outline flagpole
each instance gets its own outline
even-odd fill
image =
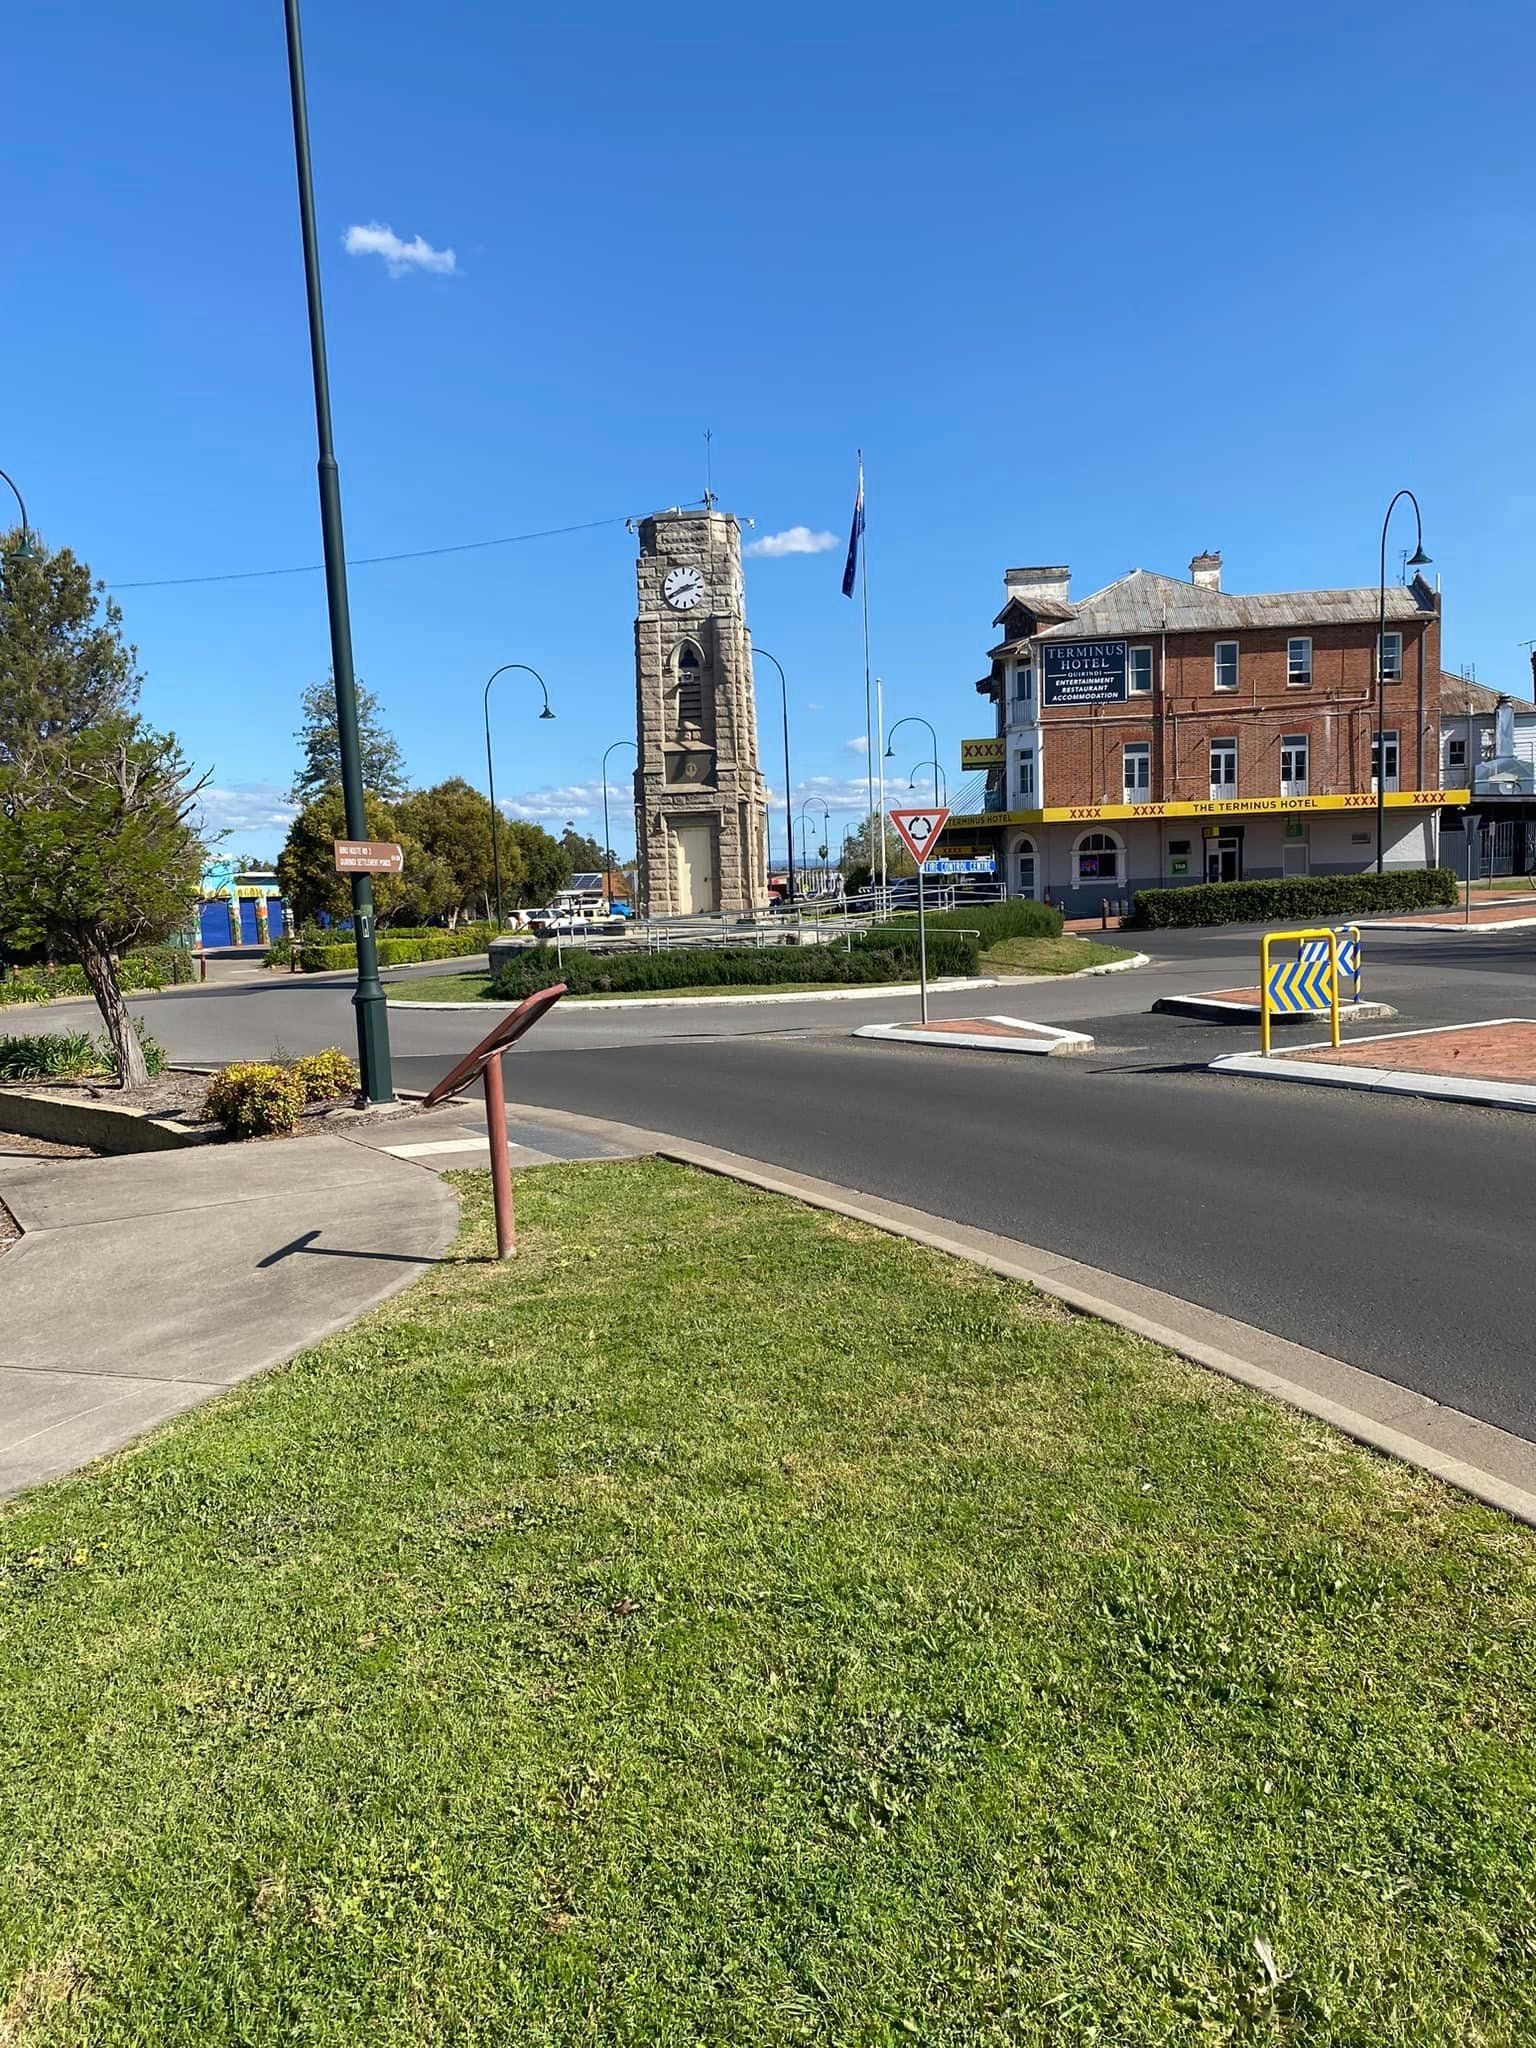
[[[888,885],[886,842],[886,819],[883,765],[885,741],[883,719],[883,679],[875,678],[879,790],[879,857],[880,885],[883,891]]]
[[[867,573],[867,513],[864,507],[864,484],[861,448],[857,451],[858,471],[857,504],[860,512],[859,563],[863,634],[864,675],[866,706],[866,743],[868,810],[870,838],[871,882],[873,886],[876,869],[876,858],[873,838],[875,802],[874,781],[876,770],[871,683]]]

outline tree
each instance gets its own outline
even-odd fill
[[[520,874],[509,892],[515,904],[547,905],[559,890],[565,887],[573,871],[571,860],[563,845],[541,828],[527,821],[513,820],[506,825],[506,835],[516,850],[520,861]]]
[[[334,682],[308,685],[302,696],[303,725],[294,736],[302,751],[302,760],[289,793],[292,800],[302,805],[342,781],[341,760]],[[407,783],[401,746],[384,724],[382,709],[376,695],[359,682],[356,687],[358,723],[364,790],[390,803],[406,795]]]
[[[0,537],[0,763],[8,762],[41,742],[77,734],[99,720],[132,710],[140,685],[136,649],[122,639],[120,611],[99,582],[93,585],[89,568],[68,549],[42,550],[28,559],[12,552],[22,540],[19,528]]]
[[[193,782],[174,736],[156,732],[136,716],[117,712],[82,730],[57,732],[0,764],[0,929],[24,944],[41,940],[78,958],[106,1027],[121,1084],[129,1088],[147,1079],[145,1059],[118,980],[119,955],[131,945],[161,942],[186,925],[195,903],[205,850],[192,820],[203,781]]]
[[[573,826],[567,825],[559,843],[571,861],[573,872],[592,872],[603,873],[611,863],[611,854],[606,856],[598,842],[592,837],[577,833]]]
[[[425,790],[412,793],[396,807],[400,824],[443,869],[447,884],[445,911],[451,926],[462,917],[491,916],[494,865],[491,832],[491,808],[486,796],[461,778],[453,777]],[[515,888],[522,877],[522,855],[504,818],[499,836],[503,888]]]
[[[335,871],[333,841],[347,838],[343,793],[336,783],[308,801],[294,818],[276,865],[280,888],[298,923],[309,923],[325,915],[335,922],[352,917],[351,880]],[[368,838],[402,844],[406,871],[400,876],[374,875],[373,884],[374,907],[379,921],[383,925],[431,889],[421,871],[425,858],[421,848],[402,831],[395,810],[370,793],[364,803]]]
[[[869,886],[872,876],[871,848],[878,850],[880,842],[878,822],[865,818],[855,830],[846,835],[842,851],[842,864],[846,886],[851,890]],[[886,845],[886,873],[889,880],[916,874],[916,865],[904,842],[887,821],[885,837]]]

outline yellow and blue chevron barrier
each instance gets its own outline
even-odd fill
[[[1326,1006],[1330,1014],[1331,1042],[1336,1048],[1340,1042],[1340,937],[1331,929],[1309,928],[1263,934],[1260,945],[1261,1054],[1270,1054],[1271,1014],[1313,1014]],[[1297,956],[1288,960],[1271,961],[1271,947],[1276,944],[1296,944]]]
[[[1362,942],[1358,926],[1350,925],[1338,928],[1338,966],[1340,974],[1349,977],[1353,985],[1352,1001],[1362,1001]],[[1326,941],[1319,939],[1303,941],[1300,950],[1301,959],[1326,964],[1328,955]]]

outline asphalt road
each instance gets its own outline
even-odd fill
[[[854,1024],[912,1012],[912,998],[628,1010],[622,1004],[555,1012],[508,1062],[509,1097],[613,1117],[707,1141],[1020,1238],[1278,1332],[1536,1439],[1536,1286],[1526,1234],[1536,1120],[1518,1113],[1238,1079],[1205,1071],[1214,1053],[1253,1043],[1252,1031],[1149,1014],[1154,995],[1253,980],[1257,942],[1248,932],[1157,934],[1152,968],[1093,980],[1039,983],[935,999],[939,1015],[994,1010],[1090,1029],[1099,1047],[1089,1059],[1049,1061],[857,1041]],[[1417,936],[1368,934],[1366,993],[1397,1005],[1402,1027],[1536,1013],[1536,935]],[[145,999],[145,1020],[178,1057],[212,1060],[351,1040],[346,988],[302,979]],[[485,1028],[479,1014],[394,1010],[390,1013],[399,1085],[425,1087]]]

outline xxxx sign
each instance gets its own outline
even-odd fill
[[[936,847],[949,815],[946,807],[892,809],[888,814],[890,821],[920,868],[925,864]]]

